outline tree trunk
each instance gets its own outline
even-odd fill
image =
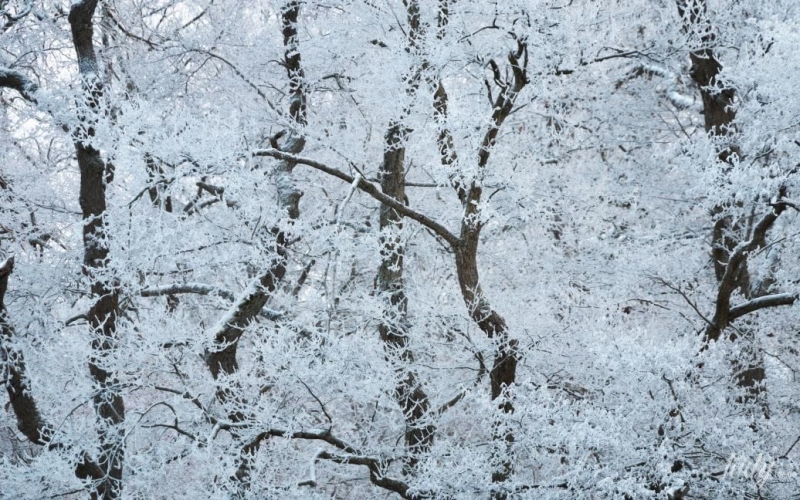
[[[234,305],[215,333],[214,348],[206,353],[206,363],[215,379],[238,371],[237,350],[239,340],[245,328],[258,315],[284,279],[287,269],[288,246],[295,236],[281,229],[276,235],[273,260],[262,274]],[[285,50],[284,63],[289,81],[289,114],[295,124],[302,128],[306,123],[307,115],[305,79],[298,42],[298,20],[301,2],[293,0],[286,3],[281,10],[282,33]],[[299,203],[302,192],[295,187],[292,173],[296,163],[282,159],[275,168],[274,175],[278,193],[278,204],[288,217],[290,227],[300,216]],[[245,497],[250,485],[250,473],[254,456],[258,452],[262,440],[258,439],[249,442],[242,447],[237,462],[237,469],[233,478],[238,483],[236,497]],[[277,146],[278,135],[272,141],[274,147],[291,154],[298,154],[304,149],[305,139],[297,130],[290,130],[282,149]],[[218,390],[217,395],[222,403],[238,396],[230,390]],[[234,423],[244,421],[247,415],[235,409],[229,416]]]
[[[410,470],[417,464],[419,454],[429,451],[434,439],[435,427],[424,422],[430,408],[429,398],[422,388],[415,372],[407,367],[414,361],[413,353],[409,348],[407,311],[408,307],[403,280],[404,249],[402,239],[402,216],[390,207],[381,204],[380,213],[381,247],[381,261],[376,282],[378,290],[385,299],[383,318],[379,326],[380,336],[386,347],[388,359],[395,364],[395,370],[398,378],[395,389],[395,397],[403,413],[406,422],[405,441],[409,456],[406,463]],[[407,131],[398,123],[393,123],[387,131],[383,166],[380,173],[381,191],[401,202],[405,199],[404,142]]]
[[[121,494],[124,458],[124,431],[125,407],[115,374],[107,365],[116,344],[116,322],[118,310],[118,284],[104,276],[108,257],[107,235],[103,218],[106,210],[106,183],[113,177],[113,167],[104,161],[99,151],[90,144],[95,134],[94,121],[103,96],[103,86],[100,80],[93,42],[93,17],[97,4],[97,0],[85,0],[72,5],[69,15],[70,24],[85,96],[84,110],[80,116],[80,127],[73,133],[80,175],[80,203],[83,217],[84,271],[91,281],[91,291],[94,302],[86,316],[96,336],[92,343],[94,353],[89,363],[89,370],[98,388],[93,400],[99,423],[101,454],[98,462],[106,474],[96,487],[102,499],[117,498]]]

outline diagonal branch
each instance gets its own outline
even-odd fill
[[[358,189],[380,202],[408,218],[414,220],[429,229],[453,247],[459,245],[459,239],[442,225],[425,215],[412,209],[401,202],[383,193],[377,186],[361,177],[357,185]],[[266,156],[308,166],[328,174],[350,184],[355,182],[356,178],[337,169],[317,161],[271,148],[252,151],[253,156],[261,157]]]
[[[776,305],[787,305],[783,303],[774,303],[788,300],[781,295],[781,300],[774,299],[771,301],[761,302],[757,299],[736,308],[731,309],[731,295],[738,285],[738,278],[741,272],[746,266],[749,253],[757,249],[765,240],[767,232],[787,206],[778,201],[771,204],[771,210],[758,221],[754,228],[750,239],[737,245],[731,253],[724,273],[720,281],[717,296],[715,313],[705,332],[706,341],[718,339],[722,331],[735,319],[755,310]],[[739,314],[733,318],[734,310]]]

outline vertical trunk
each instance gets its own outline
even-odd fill
[[[40,445],[57,446],[50,441],[54,428],[43,419],[34,400],[27,382],[25,361],[22,352],[15,349],[11,344],[15,332],[8,316],[4,301],[10,275],[13,270],[13,259],[9,258],[0,264],[0,358],[8,370],[6,386],[10,402],[18,422],[18,428],[30,441]],[[107,457],[100,456],[105,462],[102,467],[90,457],[86,451],[81,451],[79,461],[75,467],[75,476],[81,479],[91,481],[92,485],[88,493],[92,500],[100,498],[113,498],[120,491],[111,487],[110,474]],[[0,87],[8,87],[17,90],[23,98],[32,103],[37,105],[36,93],[39,87],[21,73],[0,68]],[[86,29],[79,27],[78,34],[81,43],[75,45],[79,59],[92,55],[91,50],[87,51],[85,41]],[[8,189],[7,183],[0,177],[0,188]],[[79,136],[76,136],[76,151],[81,152],[77,144]],[[83,5],[74,5],[76,9],[87,8]],[[79,13],[78,18],[86,16]],[[83,195],[83,177],[81,196]],[[80,68],[89,67],[90,63]],[[89,37],[92,29],[88,29]],[[77,19],[76,24],[81,20]],[[83,197],[81,203],[83,207]]]
[[[722,66],[711,46],[715,41],[713,28],[708,18],[706,0],[677,0],[678,12],[683,19],[685,32],[698,32],[702,48],[690,53],[691,67],[690,76],[699,88],[702,100],[705,130],[717,140],[718,160],[730,164],[741,157],[741,150],[735,142],[736,130],[736,113],[734,107],[735,89],[724,84],[719,77]],[[738,243],[736,234],[743,232],[742,223],[725,214],[724,206],[717,206],[711,213],[719,218],[714,222],[711,253],[716,277],[720,287],[716,314],[706,332],[706,340],[716,340],[729,324],[730,296],[735,288],[741,289],[746,298],[750,298],[750,288],[746,257],[739,262],[733,263],[733,251]],[[740,354],[744,359],[733,361],[734,377],[737,384],[747,395],[739,401],[765,399],[765,372],[763,361],[754,338],[740,340],[748,345],[742,347]],[[734,264],[737,268],[731,280],[727,269]],[[766,408],[763,415],[768,416]]]
[[[412,469],[417,463],[419,454],[428,451],[433,443],[435,426],[423,422],[430,408],[428,396],[422,388],[414,371],[407,367],[414,361],[413,352],[408,348],[407,315],[408,306],[403,280],[404,249],[402,239],[402,216],[392,209],[382,204],[380,211],[381,251],[381,262],[377,278],[377,287],[385,299],[383,318],[379,327],[380,336],[386,347],[389,357],[397,363],[396,370],[398,378],[395,389],[395,397],[404,415],[406,423],[405,442],[409,455],[407,465]],[[405,152],[404,142],[407,131],[398,123],[394,123],[387,132],[383,165],[380,174],[381,189],[384,193],[402,202],[405,198],[404,162]]]
[[[702,48],[690,53],[691,66],[690,75],[700,90],[703,106],[705,130],[721,141],[718,150],[720,161],[732,162],[731,154],[740,154],[739,148],[731,141],[736,132],[734,122],[736,115],[733,106],[735,95],[735,89],[725,86],[719,77],[722,67],[711,46],[716,40],[711,23],[708,19],[706,0],[677,0],[678,11],[683,20],[683,32],[698,32]]]
[[[510,338],[504,318],[495,310],[484,295],[481,287],[477,261],[477,252],[479,236],[479,227],[466,234],[462,230],[462,243],[455,251],[457,273],[462,296],[471,317],[485,335],[494,341],[495,349],[493,363],[490,373],[491,396],[503,413],[508,415],[514,412],[513,400],[510,391],[515,382],[518,357],[518,340]],[[494,443],[492,483],[502,483],[510,479],[513,472],[513,461],[510,454],[510,448],[514,441],[514,435],[501,417],[493,425],[493,439]],[[506,498],[505,494],[498,492],[492,496],[499,499]]]
[[[712,26],[707,16],[707,7],[706,0],[677,0],[678,11],[683,20],[683,32],[698,32],[702,48],[690,53],[691,66],[690,75],[699,89],[702,98],[705,130],[717,140],[717,149],[718,157],[722,162],[731,163],[742,154],[734,142],[736,131],[734,123],[736,116],[733,106],[735,95],[735,89],[723,85],[719,78],[722,66],[711,47],[715,40]],[[728,255],[732,250],[736,243],[733,233],[741,229],[730,216],[724,214],[724,206],[716,206],[711,214],[720,217],[715,221],[712,237],[712,246],[711,253],[717,279],[721,281]]]
[[[97,484],[98,494],[103,498],[117,498],[121,494],[124,457],[124,428],[125,410],[115,373],[107,367],[116,343],[116,324],[118,305],[118,284],[103,275],[107,264],[108,254],[107,237],[103,218],[106,207],[105,188],[113,173],[111,166],[106,164],[100,153],[90,142],[95,133],[94,122],[103,94],[93,43],[93,17],[97,4],[97,0],[85,0],[73,4],[70,10],[69,19],[86,101],[79,129],[75,133],[74,140],[80,174],[80,204],[83,216],[84,270],[91,282],[91,291],[94,302],[87,316],[95,335],[92,345],[94,352],[89,364],[89,370],[97,386],[93,401],[98,418],[101,452],[98,462],[106,474]]]
[[[405,443],[408,454],[406,465],[409,472],[417,465],[419,455],[430,450],[434,440],[435,426],[425,421],[430,408],[429,398],[421,386],[416,373],[408,367],[414,362],[413,352],[409,347],[407,314],[408,306],[403,280],[404,252],[402,237],[402,216],[393,209],[381,204],[380,213],[381,249],[381,260],[375,285],[384,299],[383,317],[379,327],[380,337],[386,347],[387,357],[394,364],[397,377],[395,388],[395,398],[404,416],[406,426]],[[410,130],[403,124],[404,116],[390,124],[385,137],[383,163],[379,175],[382,192],[403,203],[407,200],[405,192],[405,140]],[[404,0],[409,26],[408,51],[418,51],[423,35],[418,2],[414,0]],[[407,94],[412,98],[418,89],[422,67],[412,67],[409,72]],[[409,110],[405,109],[402,115],[407,115]]]
[[[491,305],[482,290],[478,268],[477,255],[482,225],[480,218],[480,206],[482,195],[482,186],[477,177],[471,180],[463,179],[457,171],[458,157],[456,153],[452,136],[446,126],[448,97],[442,82],[438,82],[435,92],[433,106],[439,129],[438,142],[441,164],[450,170],[450,180],[462,204],[464,212],[462,219],[459,241],[453,248],[458,279],[463,300],[471,317],[485,335],[494,341],[495,352],[490,377],[492,399],[505,416],[514,413],[512,389],[516,379],[516,370],[519,357],[517,340],[510,338],[505,320]],[[498,94],[494,99],[490,126],[483,138],[477,161],[478,170],[482,172],[486,169],[500,129],[512,111],[517,97],[527,83],[527,46],[524,39],[517,38],[517,48],[509,53],[510,77],[504,81],[496,62],[490,61],[496,84],[500,87]],[[507,482],[513,474],[512,446],[514,442],[514,435],[504,416],[499,416],[493,424],[492,483],[499,484]],[[447,23],[447,1],[440,3],[439,21],[440,36],[444,35],[443,30]],[[492,492],[492,498],[505,499],[509,495],[501,490]]]

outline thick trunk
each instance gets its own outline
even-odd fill
[[[740,153],[739,148],[731,141],[736,132],[734,122],[736,115],[733,105],[735,97],[735,89],[725,86],[719,77],[722,67],[711,46],[716,40],[711,23],[708,18],[706,0],[677,0],[678,11],[683,20],[683,31],[689,33],[697,33],[702,48],[690,53],[691,66],[690,75],[700,90],[703,106],[705,131],[713,134],[720,141],[718,151],[720,160],[727,162],[732,161],[731,155]]]
[[[94,302],[86,316],[96,336],[92,343],[93,353],[89,363],[89,371],[98,387],[93,400],[98,419],[101,451],[98,463],[105,473],[97,486],[97,490],[102,498],[117,498],[121,494],[124,458],[124,428],[125,410],[115,373],[107,365],[116,344],[116,322],[118,306],[118,285],[103,276],[108,257],[107,237],[103,218],[106,208],[105,186],[112,173],[111,168],[102,158],[100,152],[89,143],[95,134],[93,123],[103,94],[93,43],[93,16],[98,1],[86,0],[72,5],[69,17],[81,77],[85,94],[85,111],[80,115],[81,125],[75,133],[74,139],[80,175],[80,203],[83,217],[84,271],[91,281],[91,291]]]
[[[222,374],[232,374],[238,370],[238,362],[236,356],[238,342],[245,328],[260,312],[285,276],[286,266],[287,245],[292,236],[280,231],[275,240],[275,255],[272,262],[253,285],[236,303],[215,333],[215,347],[206,354],[206,362],[215,379]],[[282,12],[282,33],[284,38],[285,54],[284,64],[289,78],[290,116],[300,127],[306,123],[306,104],[304,74],[301,63],[301,56],[297,44],[297,20],[301,3],[293,1],[287,3]],[[292,177],[294,162],[282,160],[276,167],[275,172],[279,206],[286,212],[291,222],[299,217],[299,203],[302,193],[295,187]],[[281,150],[287,153],[296,154],[301,152],[305,144],[303,137],[292,131]]]
[[[741,158],[741,150],[735,142],[736,134],[735,89],[724,84],[720,77],[722,66],[712,47],[716,38],[708,17],[706,0],[678,0],[677,5],[684,24],[683,28],[686,33],[698,33],[702,48],[690,53],[691,67],[690,76],[698,87],[702,98],[705,131],[715,137],[719,161],[731,164]],[[715,315],[706,329],[706,341],[717,340],[732,321],[730,296],[738,287],[749,300],[751,290],[747,265],[747,255],[737,254],[736,249],[740,245],[735,234],[743,232],[743,223],[726,214],[723,206],[716,206],[712,213],[718,217],[713,227],[711,255],[719,287]],[[743,359],[734,361],[734,378],[738,386],[749,395],[740,401],[764,398],[766,370],[754,339],[742,348]],[[742,244],[756,249],[761,243],[774,218],[767,223],[757,240]],[[776,208],[775,219],[783,208]],[[763,415],[769,416],[766,407]],[[770,218],[770,213],[762,222]]]

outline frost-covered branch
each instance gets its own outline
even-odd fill
[[[408,207],[404,204],[385,194],[374,184],[362,178],[357,185],[360,190],[382,203],[395,210],[402,215],[418,222],[432,231],[452,246],[458,245],[458,238],[443,226],[431,218]],[[252,151],[253,156],[267,156],[308,166],[337,178],[349,184],[353,184],[356,178],[337,169],[320,162],[307,158],[291,154],[272,148]]]
[[[140,291],[141,297],[153,297],[174,294],[184,294],[189,293],[203,295],[217,295],[231,301],[235,300],[236,296],[230,292],[210,285],[199,283],[185,283],[183,284],[174,284],[145,288]]]
[[[737,308],[731,308],[731,295],[739,285],[739,276],[746,267],[749,253],[757,249],[765,240],[767,232],[787,206],[779,201],[771,205],[771,210],[756,223],[750,239],[737,245],[729,256],[728,261],[718,287],[715,313],[705,332],[706,341],[717,340],[722,332],[735,319],[750,312],[767,307],[773,307],[777,305],[787,305],[782,303],[777,304],[775,299],[770,301],[760,302],[756,299]],[[782,294],[777,302],[788,300]],[[735,318],[733,315],[735,309],[738,314]]]
[[[37,103],[35,95],[38,90],[38,85],[21,72],[8,68],[0,67],[0,88],[8,88],[16,91],[26,100],[35,104]]]
[[[774,294],[756,298],[734,307],[730,308],[729,318],[731,322],[738,318],[752,312],[767,308],[793,305],[796,301],[798,297],[798,293],[784,293],[782,294]]]
[[[277,429],[271,429],[260,434],[254,439],[262,440],[268,437],[279,437],[292,439],[315,440],[322,441],[348,454],[346,455],[335,454],[325,451],[317,452],[316,458],[343,464],[362,465],[368,468],[371,482],[375,485],[398,494],[403,498],[410,499],[416,499],[428,496],[420,493],[410,493],[408,484],[400,480],[385,476],[386,460],[368,456],[360,451],[355,447],[338,438],[331,433],[330,429],[290,432]]]

